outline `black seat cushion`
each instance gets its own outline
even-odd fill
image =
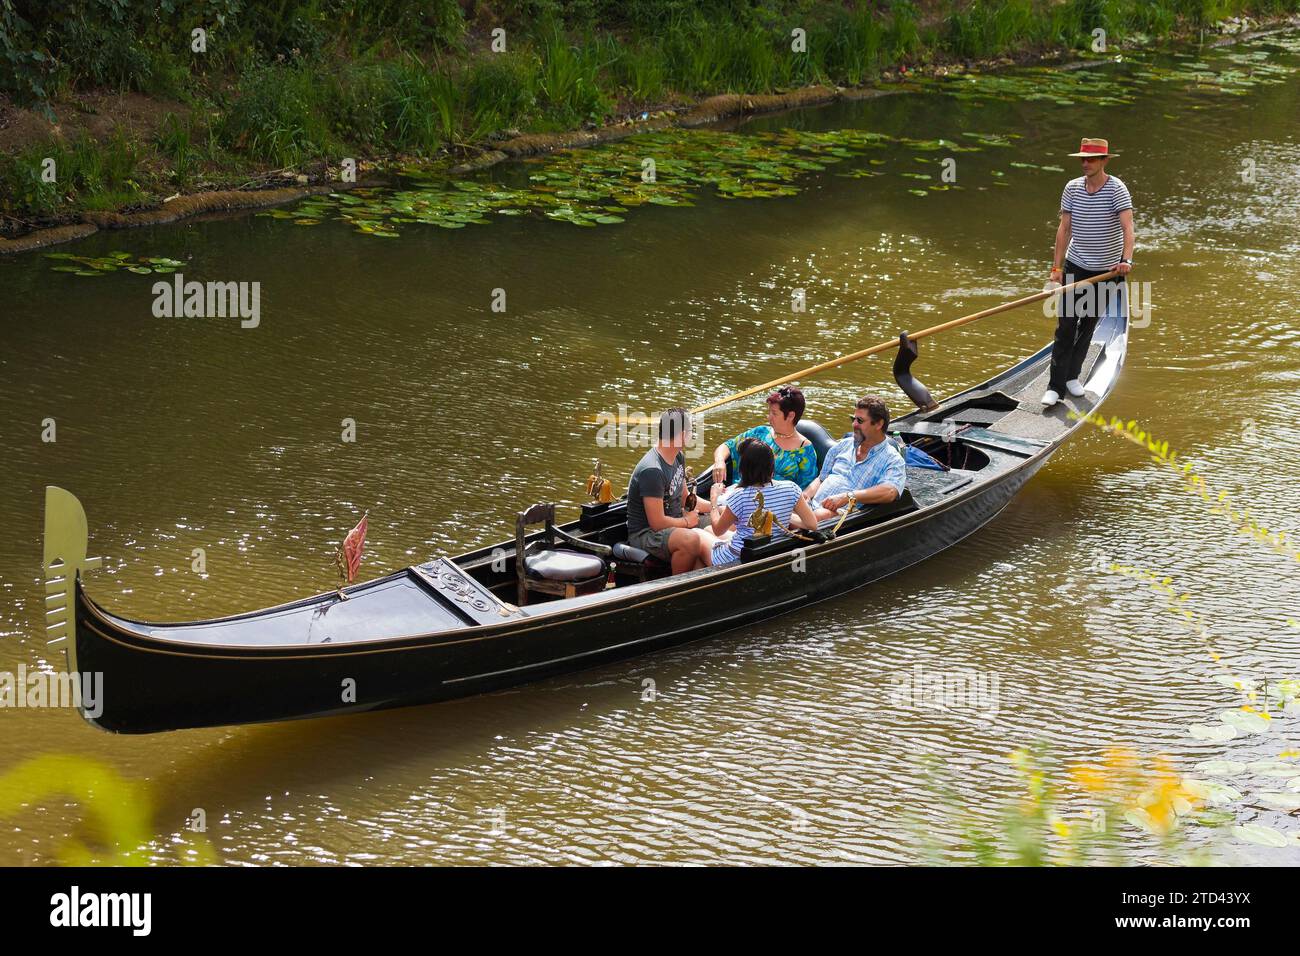
[[[581,582],[600,576],[606,572],[607,567],[603,559],[595,555],[557,549],[540,551],[525,555],[525,569],[531,575],[549,580],[568,582]]]
[[[651,555],[643,549],[636,548],[625,542],[616,542],[611,546],[614,560],[637,564],[643,564],[652,559]]]
[[[818,468],[820,469],[830,448],[834,445],[835,441],[827,430],[817,422],[803,417],[796,425],[796,430],[813,444],[816,451]]]

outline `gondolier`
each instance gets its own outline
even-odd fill
[[[1105,170],[1111,153],[1106,139],[1083,138],[1078,152],[1068,154],[1081,160],[1083,175],[1067,183],[1061,198],[1059,223],[1050,278],[1066,285],[1114,270],[1125,276],[1131,268],[1134,245],[1131,195],[1123,182]],[[1082,398],[1086,392],[1079,378],[1108,291],[1099,282],[1062,293],[1058,302],[1058,321],[1052,355],[1048,388],[1040,400],[1044,407],[1054,406],[1065,393]]]

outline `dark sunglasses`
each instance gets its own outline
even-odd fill
[[[850,416],[851,421],[860,424],[867,424],[869,418],[865,417],[862,417],[855,415]]]

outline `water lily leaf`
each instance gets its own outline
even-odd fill
[[[1233,827],[1234,834],[1241,839],[1254,844],[1272,847],[1286,847],[1291,843],[1286,836],[1274,828],[1260,824],[1247,824]]]
[[[1192,822],[1202,826],[1213,827],[1221,827],[1235,823],[1236,815],[1232,810],[1212,809],[1203,810],[1191,818]]]
[[[1195,764],[1195,771],[1213,776],[1234,776],[1243,772],[1247,766],[1243,763],[1226,760],[1210,760]]]
[[[1124,819],[1133,825],[1151,834],[1160,834],[1165,832],[1165,828],[1159,826],[1149,812],[1140,808],[1133,808],[1124,813]]]
[[[56,253],[44,253],[45,258],[61,260],[66,260],[75,258],[72,253],[62,252]]]
[[[114,251],[108,254],[111,258],[121,260],[131,259],[131,254],[123,251]]]
[[[909,189],[908,192],[914,195],[921,196],[925,196],[929,195],[928,191],[923,189]]]
[[[1236,709],[1222,711],[1219,716],[1223,723],[1233,728],[1245,735],[1256,733],[1263,734],[1270,730],[1270,722],[1258,714]]]
[[[1232,726],[1217,725],[1193,724],[1187,729],[1194,739],[1219,742],[1232,739],[1238,734]]]
[[[1300,793],[1287,793],[1270,791],[1259,793],[1259,800],[1268,806],[1287,811],[1300,810]]]
[[[1257,774],[1268,777],[1290,777],[1300,772],[1300,765],[1277,760],[1263,760],[1251,762],[1247,765],[1248,769]]]
[[[54,266],[51,271],[78,274],[82,274],[82,270],[80,266],[68,266]]]
[[[1183,781],[1183,786],[1186,791],[1196,797],[1214,806],[1220,806],[1240,800],[1244,797],[1241,792],[1232,787],[1217,781],[1204,781],[1186,777]]]
[[[150,274],[154,271],[146,266],[130,266],[127,271],[137,274]]]
[[[1247,691],[1252,691],[1256,689],[1257,682],[1252,678],[1233,675],[1221,674],[1216,674],[1211,678],[1216,682],[1232,688]]]

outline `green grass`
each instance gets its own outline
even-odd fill
[[[1103,28],[1111,45],[1137,34],[1156,40],[1246,13],[1256,19],[1300,12],[1300,0],[950,0],[924,21],[914,0],[815,2],[808,0],[480,0],[472,6],[452,0],[168,0],[170,16],[159,16],[156,5],[89,0],[36,5],[0,0],[0,93],[56,113],[71,108],[59,96],[80,89],[134,90],[183,99],[196,119],[169,118],[146,145],[117,136],[108,142],[42,146],[0,158],[0,211],[38,216],[142,195],[146,150],[157,188],[187,189],[202,181],[247,176],[251,167],[288,168],[321,159],[402,153],[429,157],[479,143],[500,130],[555,131],[608,120],[618,104],[636,108],[724,92],[762,93],[817,83],[860,85],[899,67],[1053,50],[1087,50],[1094,29]],[[211,23],[206,55],[190,53],[189,30],[195,22]],[[507,27],[507,53],[490,53],[482,48],[490,26]],[[57,159],[59,183],[41,182],[38,161],[47,156]],[[807,51],[791,51],[791,29],[806,30]],[[464,9],[473,9],[475,30],[468,34]]]
[[[330,132],[330,120],[339,121],[340,105],[345,116],[346,106],[335,99],[333,113],[327,108],[326,89],[339,89],[334,83],[322,83],[314,72],[297,63],[256,66],[240,76],[237,88],[226,107],[219,133],[223,145],[232,151],[281,167],[291,166],[327,155],[335,141]]]
[[[7,215],[53,215],[71,208],[113,208],[141,201],[145,195],[140,182],[144,175],[138,170],[142,149],[119,129],[103,142],[84,136],[70,143],[52,142],[32,146],[17,153],[0,157],[0,210]],[[43,173],[48,166],[46,160],[53,160],[54,182],[46,182]]]
[[[612,101],[603,88],[599,78],[602,71],[613,64],[611,60],[601,60],[601,53],[608,53],[608,48],[593,42],[578,44],[571,41],[555,22],[543,27],[538,38],[538,53],[540,60],[537,90],[548,120],[561,128],[579,125],[588,121],[599,122],[606,118],[612,109]]]

